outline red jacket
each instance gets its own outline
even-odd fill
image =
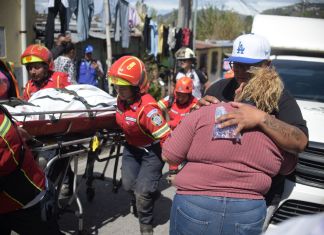
[[[148,94],[144,94],[139,100],[134,103],[130,105],[126,105],[125,103],[118,99],[117,103],[116,122],[121,128],[125,134],[125,137],[128,144],[138,147],[144,147],[158,140],[164,141],[170,133],[170,129],[166,121],[163,117],[162,112],[156,102],[154,98]]]
[[[35,93],[40,90],[48,88],[63,88],[71,84],[70,78],[69,78],[67,73],[61,72],[53,72],[53,73],[49,79],[43,82],[40,86],[36,84],[33,80],[29,80],[26,85],[24,90],[23,97],[24,100],[29,100],[30,97]]]
[[[171,104],[170,105],[169,103],[169,99],[170,98],[166,97],[158,102],[159,106],[164,110],[169,109],[168,113],[170,121],[169,119],[168,123],[169,125],[172,130],[178,125],[185,116],[189,114],[193,107],[196,106],[196,105],[198,101],[194,96],[191,96],[191,97],[187,103],[183,105],[179,105],[176,101]]]
[[[45,189],[45,178],[44,174],[35,161],[31,152],[27,146],[22,147],[23,143],[16,127],[11,121],[9,117],[0,109],[0,214],[11,212],[22,208],[36,197],[41,192]]]

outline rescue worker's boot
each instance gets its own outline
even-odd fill
[[[153,226],[150,224],[140,224],[140,231],[141,235],[153,235]]]

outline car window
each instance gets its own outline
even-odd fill
[[[324,102],[324,63],[318,62],[303,61],[289,60],[273,60],[272,63],[276,68],[284,83],[286,89],[287,89],[293,94],[296,99],[299,99],[315,101]]]

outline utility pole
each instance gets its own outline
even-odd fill
[[[191,28],[191,23],[192,5],[192,0],[179,0],[178,20],[177,27],[180,28]]]
[[[107,58],[106,65],[107,63],[107,68],[108,70],[111,66],[112,62],[112,52],[111,45],[110,28],[110,13],[109,4],[109,0],[105,0],[104,2],[105,12],[105,20],[106,36],[107,54]],[[108,80],[108,93],[111,94],[110,87],[111,89],[109,78]]]
[[[193,33],[193,49],[195,52],[196,45],[195,47],[196,36],[197,20],[197,16],[198,4],[198,0],[195,0],[194,15],[193,30],[192,29]]]

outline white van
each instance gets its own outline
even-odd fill
[[[278,206],[272,214],[269,223],[269,229],[273,228],[279,223],[293,217],[301,215],[313,214],[324,211],[324,19],[318,19],[297,17],[264,15],[257,15],[254,19],[252,29],[252,33],[264,36],[269,40],[272,50],[272,63],[275,67],[283,80],[286,89],[288,89],[296,99],[304,118],[307,122],[309,133],[309,143],[307,148],[299,156],[299,160],[296,171],[288,177],[285,182],[284,192]]]

